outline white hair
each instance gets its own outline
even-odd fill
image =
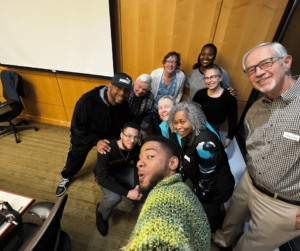
[[[164,95],[166,96],[161,97],[159,101],[158,102],[158,103],[163,100],[165,99],[169,99],[171,102],[173,107],[176,103],[174,97],[173,97],[169,95]]]
[[[288,55],[286,50],[285,47],[281,44],[277,42],[265,42],[267,43],[262,43],[256,46],[246,53],[243,58],[242,63],[244,69],[246,69],[246,67],[245,63],[247,58],[251,52],[258,48],[266,46],[270,46],[274,53],[274,57],[283,57],[283,58]],[[283,63],[283,59],[280,59],[280,62]]]
[[[143,82],[148,84],[150,86],[152,82],[152,77],[150,75],[146,74],[143,74],[139,76],[136,80],[137,81]]]

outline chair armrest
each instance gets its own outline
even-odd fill
[[[50,202],[39,202],[35,204],[28,210],[28,212],[29,214],[38,216],[42,221],[45,221],[49,215],[51,211],[55,204]]]
[[[0,108],[2,108],[8,105],[10,105],[14,103],[19,103],[19,101],[13,100],[8,100],[8,101],[1,103],[0,101]]]

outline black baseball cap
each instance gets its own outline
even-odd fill
[[[130,76],[124,73],[119,73],[115,74],[111,80],[111,83],[116,86],[119,87],[129,89],[131,89],[132,85],[132,80]]]

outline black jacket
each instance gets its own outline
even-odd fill
[[[223,145],[219,138],[216,135],[216,134],[205,128],[198,136],[194,136],[189,143],[186,137],[181,139],[181,141],[183,152],[183,171],[184,175],[191,179],[192,184],[193,182],[194,190],[198,185],[200,180],[203,179],[203,174],[200,172],[198,164],[202,162],[197,152],[196,148],[200,142],[207,141],[211,141],[216,145],[218,153],[217,164],[215,170],[212,175],[214,176],[215,180],[214,187],[207,196],[203,199],[199,198],[201,202],[206,203],[211,203],[215,204],[222,203],[226,202],[232,195],[235,183],[235,181],[230,169],[228,158]],[[172,133],[170,136],[173,140],[179,144],[175,134]]]
[[[126,197],[128,194],[129,190],[134,188],[125,187],[116,181],[112,180],[110,177],[122,172],[127,165],[129,165],[129,162],[133,161],[132,165],[135,170],[134,173],[136,177],[134,177],[135,183],[138,184],[137,170],[136,165],[139,159],[140,146],[137,143],[135,146],[129,153],[121,149],[122,155],[117,143],[117,139],[115,139],[110,142],[111,151],[104,154],[97,153],[97,163],[94,169],[95,179],[100,186],[118,194],[122,195]],[[126,160],[124,159],[124,155],[128,159]]]
[[[71,124],[71,130],[72,143],[80,145],[86,145],[91,144],[96,145],[99,140],[106,139],[111,140],[119,136],[122,127],[128,120],[129,114],[127,101],[125,101],[120,105],[113,106],[107,101],[106,94],[107,86],[99,86],[84,94],[77,102],[74,111]]]

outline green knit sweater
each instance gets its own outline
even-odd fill
[[[210,239],[211,237],[210,230],[206,215],[198,199],[187,185],[183,183],[180,174],[175,174],[159,183],[149,194],[140,214],[129,244],[125,250],[130,251],[158,250],[179,251],[210,251]]]

